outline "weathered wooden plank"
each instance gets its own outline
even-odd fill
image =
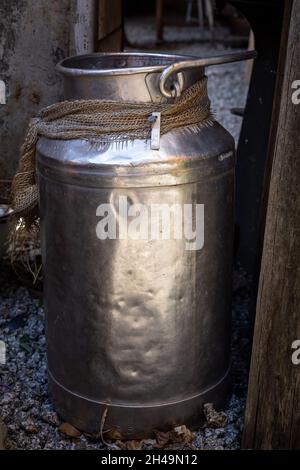
[[[98,0],[98,37],[97,50],[101,52],[106,52],[121,51],[123,48],[123,0]]]
[[[97,17],[98,9],[97,0],[78,0],[71,2],[71,23],[73,23],[73,27],[71,27],[70,50],[71,55],[90,53],[95,51],[97,40]]]
[[[253,347],[243,443],[243,448],[268,449],[285,449],[300,448],[300,366],[292,363],[292,343],[300,337],[300,199],[299,192],[300,170],[300,106],[292,102],[292,83],[299,78],[300,66],[300,0],[294,0],[292,6],[284,75],[280,102],[280,106],[275,106],[274,112],[279,112],[278,117],[274,148],[262,259]]]
[[[101,39],[106,36],[119,27],[122,22],[122,0],[99,0],[99,10],[98,8],[99,13],[98,18],[99,18],[98,27],[98,39]]]

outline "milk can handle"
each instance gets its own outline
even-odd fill
[[[203,67],[220,64],[252,59],[257,56],[257,52],[254,50],[249,50],[251,51],[246,51],[234,53],[224,54],[220,56],[215,56],[207,58],[197,58],[188,60],[184,60],[179,62],[174,63],[164,69],[159,78],[159,87],[162,95],[168,98],[174,97],[178,97],[181,91],[179,83],[177,82],[174,83],[174,89],[168,90],[165,85],[168,78],[173,74],[182,70],[187,69],[199,67]]]

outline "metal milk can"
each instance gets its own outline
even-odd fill
[[[45,282],[44,289],[50,390],[58,413],[75,427],[90,433],[99,433],[101,429],[117,428],[126,439],[148,435],[155,429],[165,430],[183,423],[194,429],[201,422],[204,403],[213,402],[216,408],[223,406],[228,394],[230,382],[231,298],[231,281],[233,242],[234,165],[235,157],[233,137],[216,121],[209,127],[174,130],[160,137],[158,148],[154,149],[149,139],[118,142],[40,139],[37,146],[37,171],[39,183],[42,244]],[[249,51],[215,58],[203,59],[157,54],[122,53],[85,55],[66,59],[59,64],[59,71],[63,74],[66,99],[106,99],[139,102],[158,102],[170,100],[204,76],[204,66],[254,57]],[[156,237],[116,236],[114,224],[130,224],[133,219],[130,207],[144,207],[149,217],[152,208],[166,210],[172,207],[190,228],[180,237],[174,235],[174,212],[165,213],[171,228],[166,235],[163,220]],[[104,217],[111,218],[113,236],[98,236]],[[198,222],[200,226],[198,240],[191,239],[191,225]],[[185,207],[190,218],[185,220]]]

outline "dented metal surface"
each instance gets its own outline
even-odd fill
[[[50,387],[57,410],[65,419],[81,430],[98,433],[103,425],[105,429],[117,427],[126,438],[148,435],[155,429],[166,429],[183,423],[193,427],[201,423],[203,403],[212,402],[217,406],[223,404],[227,396],[230,377],[231,281],[233,230],[234,144],[231,136],[216,121],[212,126],[185,128],[161,136],[159,150],[152,150],[150,141],[135,140],[131,142],[90,142],[86,140],[59,141],[43,139],[39,140],[37,152],[45,282],[45,304],[47,312],[47,334]],[[97,239],[97,209],[100,204],[112,204],[117,222],[121,216],[116,204],[120,197],[127,197],[131,204],[139,203],[148,207],[157,204],[204,204],[204,244],[200,249],[192,251],[185,249],[185,239]],[[161,100],[153,87],[158,85],[159,70],[132,70],[130,74],[96,75],[89,78],[79,72],[78,59],[66,62],[70,70],[65,75],[65,89],[68,98],[105,98],[124,99],[128,96],[137,101]],[[145,54],[137,56],[137,65],[157,63],[158,57]],[[185,75],[185,86],[202,76],[203,70],[198,70],[197,75]],[[99,70],[110,62],[106,57],[98,56],[88,61],[97,60]],[[153,91],[149,94],[146,76],[150,73],[157,76],[152,82]],[[125,59],[113,57],[114,64]],[[129,61],[134,69],[134,54]],[[127,84],[124,91],[124,76]]]

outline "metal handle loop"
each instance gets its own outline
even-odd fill
[[[246,51],[234,53],[225,54],[220,56],[216,56],[207,58],[196,58],[188,60],[185,60],[172,64],[164,69],[159,78],[159,85],[160,91],[162,95],[168,98],[174,97],[174,89],[169,91],[166,87],[166,82],[171,75],[175,73],[179,72],[185,69],[221,64],[239,61],[253,59],[257,57],[257,53],[254,49],[250,51]],[[176,93],[176,97],[178,97],[177,92]]]

